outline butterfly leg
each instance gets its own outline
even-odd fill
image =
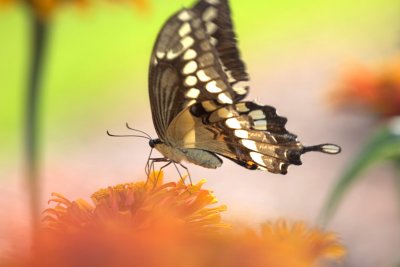
[[[179,172],[179,168],[178,168],[176,163],[174,163],[174,166],[178,173],[182,182],[183,182],[184,185],[185,183],[184,178],[183,177],[180,171]]]
[[[163,169],[170,165],[170,164],[174,162],[171,161],[168,161],[167,163],[160,167],[158,174],[154,182],[155,182],[154,185],[157,185],[160,173],[161,173]],[[161,160],[160,162],[162,162]],[[154,167],[154,164],[153,165]]]
[[[180,166],[184,169],[185,169],[189,179],[191,185],[193,185],[190,173],[187,167],[181,163],[179,163]]]
[[[146,163],[145,168],[145,172],[147,176],[148,179],[149,177],[151,168],[150,165],[150,161],[153,149],[151,149]]]
[[[151,170],[154,174],[155,172],[155,163],[160,162],[168,162],[160,168],[158,173],[157,176],[154,181],[154,185],[156,185],[158,181],[159,177],[160,174],[163,169],[172,163],[173,162],[165,158],[150,158],[149,156],[146,166],[147,172],[146,170],[147,178],[146,184],[148,183],[150,176],[150,174]]]
[[[177,171],[183,183],[184,183],[184,178],[179,169],[177,165],[178,164],[183,168],[185,169],[191,185],[193,185],[190,173],[187,167],[180,163],[176,163],[166,158],[151,158],[151,152],[145,167],[145,170],[147,177],[146,185],[149,180],[151,170],[154,174],[155,172],[155,163],[161,162],[165,162],[167,163],[160,167],[157,177],[155,177],[155,179],[154,183],[157,184],[159,177],[159,176],[163,169],[173,163],[175,168]]]
[[[160,177],[160,175],[163,169],[170,165],[171,165],[172,161],[165,159],[163,160],[165,161],[161,160],[158,162],[164,162],[168,161],[167,163],[162,166],[161,167],[158,172],[157,177],[155,177],[154,182],[154,187],[158,184],[158,180]],[[154,162],[153,164],[153,174],[154,172]]]

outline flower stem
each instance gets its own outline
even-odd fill
[[[398,197],[399,203],[398,201],[399,208],[400,206],[400,156],[394,160],[395,166],[395,181],[397,189]]]
[[[32,227],[36,228],[38,222],[39,208],[39,195],[40,197],[38,162],[39,150],[38,140],[39,132],[39,123],[38,119],[40,94],[41,79],[43,66],[43,56],[45,49],[48,26],[45,21],[44,21],[35,14],[32,14],[31,45],[31,60],[29,68],[29,73],[26,98],[25,129],[24,135],[25,143],[25,152],[26,178],[29,192],[31,213]]]

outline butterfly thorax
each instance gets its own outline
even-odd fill
[[[185,154],[180,150],[168,145],[169,144],[164,143],[160,140],[158,139],[153,140],[159,142],[154,142],[154,146],[153,147],[157,150],[166,158],[174,162],[179,163],[184,160],[186,159]]]

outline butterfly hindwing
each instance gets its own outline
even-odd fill
[[[269,106],[262,106],[252,102],[247,101],[233,104],[221,105],[211,101],[206,101],[191,106],[190,111],[195,119],[194,128],[191,139],[185,139],[186,134],[190,131],[185,131],[179,138],[179,140],[187,140],[190,142],[182,142],[177,144],[187,147],[207,150],[225,157],[249,169],[259,169],[268,170],[274,173],[287,173],[288,164],[301,165],[300,156],[303,152],[303,146],[297,141],[296,136],[288,132],[285,128],[286,118],[277,115],[274,108]],[[181,126],[184,122],[180,123],[180,117],[178,117],[176,123]],[[188,140],[195,140],[191,142]]]

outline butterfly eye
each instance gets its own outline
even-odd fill
[[[150,140],[149,141],[149,146],[152,148],[156,147],[155,146],[154,140],[152,139]]]
[[[149,145],[152,149],[153,148],[158,144],[160,144],[163,142],[159,139],[150,139],[149,141]]]

